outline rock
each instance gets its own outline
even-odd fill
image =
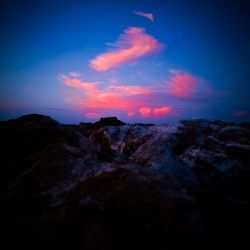
[[[92,158],[95,154],[97,157],[98,158],[103,159],[103,160],[108,158],[112,153],[111,147],[111,143],[110,139],[107,134],[106,130],[103,128],[101,128],[96,130],[90,135],[90,139],[92,142],[92,144],[90,149],[92,154]]]
[[[138,147],[147,141],[155,137],[160,137],[168,141],[168,144],[173,146],[174,142],[173,141],[173,136],[171,135],[172,129],[169,125],[161,125],[157,126],[153,125],[148,126],[144,126],[133,124],[134,125],[115,126],[111,126],[105,127],[106,134],[107,134],[111,143],[111,148],[114,150],[129,156],[136,151]]]
[[[126,124],[126,123],[123,122],[119,120],[115,117],[106,117],[102,118],[97,122],[94,124],[98,127],[107,126],[122,126]]]
[[[197,145],[203,142],[206,138],[208,136],[212,134],[213,130],[217,128],[216,126],[212,127],[210,122],[206,120],[180,120],[180,125],[177,129],[175,133],[176,139],[177,141],[174,150],[175,153],[179,154],[189,147],[193,145]]]
[[[32,125],[49,126],[59,125],[59,123],[51,118],[51,117],[38,114],[28,114],[30,115],[25,115],[18,118],[14,120],[10,120],[10,122],[12,121],[19,125],[24,126]]]
[[[233,247],[242,248],[248,242],[247,227],[250,222],[249,214],[250,202],[250,161],[249,157],[250,143],[248,123],[240,124],[221,121],[193,120],[185,120],[176,128],[166,125],[125,124],[114,117],[102,119],[95,124],[83,123],[76,125],[62,125],[49,117],[35,114],[8,121],[0,122],[1,182],[1,196],[2,202],[1,225],[4,232],[2,236],[9,248],[14,248],[17,241],[20,248],[41,250],[50,248],[95,250],[100,249],[176,249],[189,248],[194,249],[218,247]]]
[[[187,165],[193,169],[196,174],[197,178],[201,184],[206,186],[206,188],[213,188],[224,185],[231,185],[228,183],[232,183],[241,176],[245,175],[249,176],[250,171],[249,148],[249,144],[242,144],[237,141],[248,141],[246,134],[243,137],[241,128],[239,133],[238,127],[234,127],[232,131],[238,131],[234,135],[231,133],[227,135],[227,137],[221,136],[221,129],[219,132],[215,131],[214,134],[208,137],[203,142],[198,145],[193,145],[188,148],[181,153],[180,157]],[[224,133],[228,133],[232,127],[225,127]]]
[[[244,134],[248,132],[248,130],[240,126],[227,126],[223,127],[220,131],[220,133],[231,133]]]
[[[250,142],[250,130],[240,126],[225,126],[215,135],[221,140],[228,143],[229,142],[236,142],[245,144],[249,144]]]
[[[201,216],[197,210],[196,216],[192,216],[195,205],[191,197],[186,194],[187,198],[171,197],[162,191],[162,179],[157,179],[154,170],[140,168],[135,173],[132,165],[132,169],[126,168],[120,169],[94,177],[90,178],[65,194],[67,216],[61,221],[59,230],[56,231],[51,240],[57,247],[69,249],[69,248],[100,249],[101,245],[105,249],[127,249],[132,246],[138,249],[144,249],[149,247],[153,249],[157,246],[160,250],[167,244],[177,248],[182,246],[180,238],[187,244],[187,242],[193,246],[199,245],[198,241],[192,240],[203,232]],[[174,229],[180,233],[174,235],[170,232]],[[135,178],[135,174],[144,177],[142,178]],[[158,185],[153,184],[158,180]],[[195,230],[189,230],[192,226]]]
[[[28,159],[35,154],[40,152],[50,145],[61,142],[61,143],[65,141],[68,136],[63,127],[56,121],[47,116],[33,114],[31,115],[24,116],[17,119],[8,121],[4,121],[0,123],[0,136],[1,140],[0,145],[0,150],[2,157],[1,159],[3,168],[2,169],[0,183],[1,183],[0,187],[1,192],[5,190],[11,182],[15,180],[22,172],[26,170],[30,167]]]
[[[154,169],[164,174],[166,179],[170,179],[169,181],[174,185],[181,186],[185,186],[188,182],[188,185],[196,185],[196,178],[191,169],[190,169],[184,164],[180,160],[171,150],[166,142],[166,141],[159,139],[161,138],[157,138],[148,141],[140,146],[131,156],[129,159],[144,167]]]
[[[250,130],[250,122],[242,122],[244,123],[239,123],[238,125],[249,130]]]
[[[200,168],[200,165],[209,166],[211,167],[211,172],[213,167],[214,168],[223,173],[225,173],[234,167],[239,167],[239,161],[227,155],[226,152],[219,150],[200,148],[202,147],[191,146],[193,147],[188,148],[180,157],[184,162],[192,168]]]
[[[116,127],[108,127],[106,128],[106,132],[110,139],[112,149],[116,151],[124,154],[129,155],[137,149],[141,144],[145,142],[150,135],[147,133],[148,131],[145,127],[141,126],[133,125],[124,125],[126,126]]]

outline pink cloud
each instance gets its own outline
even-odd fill
[[[136,112],[132,111],[128,111],[127,115],[128,113],[128,116],[135,116],[136,114]]]
[[[151,89],[149,87],[145,87],[129,85],[115,85],[110,87],[110,90],[113,90],[114,92],[123,93],[126,95],[141,95],[139,94],[147,95],[151,93]]]
[[[78,72],[68,72],[68,75],[71,77],[80,78],[81,76],[82,75]]]
[[[155,108],[153,112],[155,116],[162,116],[167,114],[171,112],[172,112],[172,107],[170,106],[163,106],[165,107]]]
[[[199,83],[202,81],[197,77],[189,73],[177,70],[169,70],[169,71],[172,75],[168,81],[167,80],[167,85],[169,86],[171,91],[175,96],[180,97],[192,97],[197,91],[199,87]]]
[[[166,115],[171,112],[172,112],[172,107],[170,106],[162,106],[164,107],[155,108],[147,107],[143,107],[139,109],[140,114],[145,117],[154,117],[152,116],[158,117]]]
[[[85,115],[87,118],[97,118],[102,114],[95,112],[86,112]]]
[[[234,113],[235,118],[236,117],[243,117],[248,115],[250,113],[248,111],[244,110],[240,110]]]
[[[126,112],[128,116],[135,116],[138,114],[145,117],[158,117],[163,116],[171,112],[172,108],[168,106],[155,107],[153,108],[146,106],[148,99],[149,98],[153,100],[158,98],[153,95],[152,88],[133,85],[114,85],[103,87],[102,88],[96,83],[93,88],[83,85],[81,80],[77,81],[68,77],[61,77],[61,80],[63,80],[65,85],[81,90],[83,94],[82,97],[74,98],[71,92],[67,99],[68,102],[75,106],[78,110],[82,110],[87,118],[91,118],[93,119],[102,116],[104,112],[121,111]]]
[[[119,39],[114,45],[117,48],[105,53],[98,55],[97,57],[90,61],[90,66],[95,70],[99,72],[104,72],[112,68],[117,67],[141,57],[147,54],[161,50],[164,46],[157,41],[154,37],[145,33],[145,29],[135,27],[131,27],[125,30],[124,34],[121,35]]]
[[[140,114],[145,117],[147,117],[152,115],[152,108],[147,107],[143,107],[139,109]]]
[[[95,109],[116,109],[126,111],[138,105],[136,101],[129,101],[124,97],[122,95],[118,95],[111,92],[107,91],[96,93],[91,94],[82,100],[80,104],[86,108]]]
[[[126,85],[121,83],[121,79],[116,75],[112,74],[110,79],[110,71],[104,81],[100,82],[93,82],[89,81],[70,73],[62,75],[58,78],[68,87],[70,92],[65,94],[67,101],[74,107],[84,113],[87,118],[94,119],[105,115],[116,114],[121,114],[126,115],[129,117],[136,117],[141,116],[149,119],[154,118],[168,116],[176,116],[180,110],[178,106],[179,102],[183,102],[185,97],[186,102],[191,102],[193,98],[205,98],[213,96],[219,96],[210,88],[210,84],[205,80],[188,72],[180,70],[169,70],[170,75],[167,82],[159,82],[151,86],[135,85]],[[243,112],[239,112],[238,116],[246,114]],[[79,92],[73,91],[75,88]]]
[[[147,13],[139,11],[134,11],[134,14],[140,16],[146,17],[147,18],[153,22],[154,21],[154,17],[152,13]]]
[[[92,82],[84,81],[80,79],[74,78],[72,78],[72,72],[69,72],[69,74],[65,76],[66,75],[60,75],[59,77],[63,82],[63,84],[68,86],[79,90],[92,91],[97,89],[98,87],[99,82]]]
[[[79,94],[83,93],[81,98],[73,97],[71,91],[67,96],[67,91],[66,94],[67,98],[65,99],[73,105],[75,105],[77,109],[85,109],[85,115],[89,118],[93,118],[101,112],[111,110],[118,110],[126,112],[130,115],[138,109],[141,105],[141,96],[146,96],[151,94],[151,88],[147,87],[140,86],[134,85],[101,85],[97,82],[88,82],[81,79],[77,79],[70,77],[68,73],[67,75],[60,75],[59,79],[63,82],[64,85],[80,90]]]

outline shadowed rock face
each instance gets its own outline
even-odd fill
[[[249,225],[250,191],[250,123],[237,124],[220,121],[213,122],[204,120],[181,121],[177,129],[164,124],[160,126],[137,124],[125,124],[116,118],[104,118],[95,124],[85,123],[78,125],[62,125],[48,117],[34,114],[8,121],[0,122],[1,180],[1,198],[3,202],[1,218],[5,241],[10,248],[17,244],[24,249],[47,249],[51,247],[62,249],[177,249],[189,248],[194,249],[233,246],[239,248],[248,242],[248,231],[244,228]]]

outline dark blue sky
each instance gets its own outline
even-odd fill
[[[79,1],[51,1],[1,1],[1,69],[0,120],[13,118],[19,115],[36,112],[50,115],[59,120],[66,123],[97,119],[102,116],[115,115],[126,121],[155,122],[174,121],[183,118],[199,118],[237,120],[245,121],[250,119],[250,83],[248,60],[250,54],[249,43],[249,7],[241,1],[162,1],[158,0],[114,1],[99,0]],[[146,14],[152,14],[154,19],[147,18]]]

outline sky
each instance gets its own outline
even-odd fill
[[[1,30],[0,47],[0,120],[11,119],[28,113],[38,113],[50,116],[63,123],[74,123],[96,121],[101,117],[115,116],[126,122],[173,123],[181,119],[200,119],[238,121],[242,122],[250,120],[250,103],[249,50],[250,25],[248,5],[241,1],[137,0],[119,0],[45,1],[15,1],[1,1],[0,12],[0,26]]]

